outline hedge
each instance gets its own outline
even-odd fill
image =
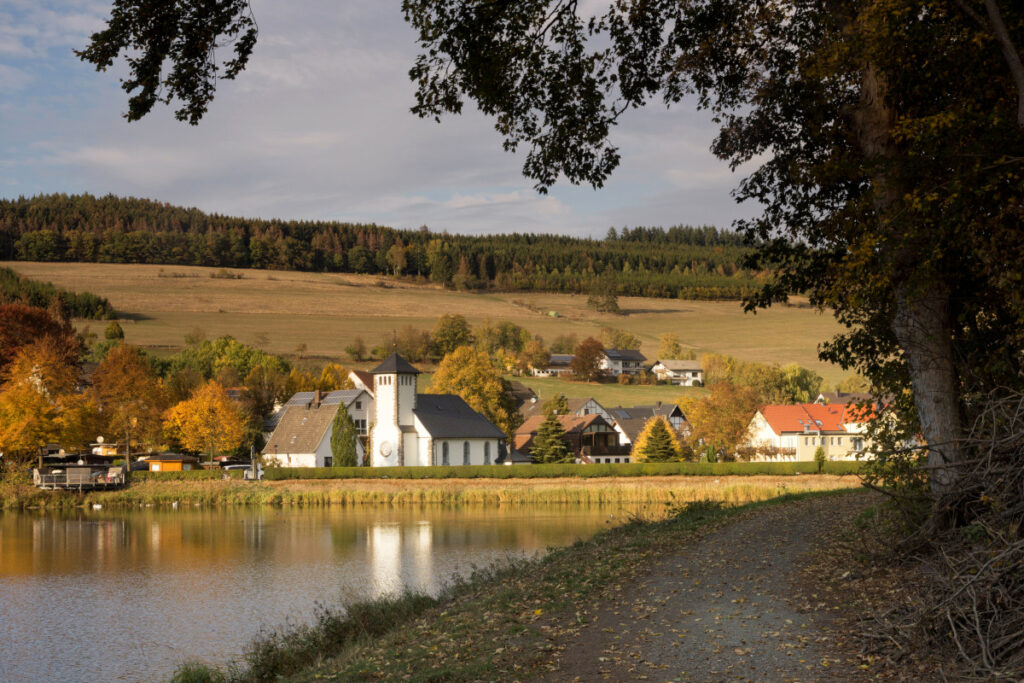
[[[561,464],[406,467],[265,468],[264,475],[265,480],[315,479],[457,479],[474,478],[515,479],[570,477],[587,478],[680,475],[704,476],[745,475],[781,475],[814,474],[819,471],[816,461],[803,462],[644,463],[579,465],[575,464]],[[862,463],[849,461],[824,462],[823,474],[857,474],[861,469]]]
[[[196,470],[174,471],[135,471],[130,473],[130,479],[134,481],[192,481],[221,480],[226,473],[231,479],[241,479],[243,475],[243,470],[221,470]]]

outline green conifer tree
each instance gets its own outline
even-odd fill
[[[541,425],[535,438],[532,453],[532,458],[535,463],[570,463],[575,460],[564,437],[565,431],[555,412],[550,412]]]
[[[345,467],[353,467],[358,465],[357,450],[357,429],[355,424],[345,407],[340,405],[332,424],[331,445],[334,466]]]

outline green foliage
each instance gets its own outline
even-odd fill
[[[196,470],[170,471],[153,472],[144,470],[131,472],[130,477],[133,482],[154,481],[211,481],[220,480],[227,476],[232,479],[243,479],[244,470],[228,470],[214,469],[208,470],[198,469]]]
[[[567,398],[564,394],[558,393],[551,398],[545,401],[542,405],[542,413],[547,416],[552,414],[561,415],[566,415],[569,411]]]
[[[574,457],[565,438],[565,430],[556,413],[552,411],[547,413],[534,439],[531,454],[534,463],[565,463],[572,462]]]
[[[472,346],[474,339],[469,323],[462,314],[445,314],[440,317],[436,323],[431,334],[433,351],[437,356],[442,357],[462,346]]]
[[[334,464],[339,467],[355,467],[358,463],[357,445],[358,431],[356,426],[345,406],[341,404],[332,423],[332,432],[330,442]]]
[[[124,332],[119,323],[115,320],[110,322],[106,327],[104,331],[104,339],[111,341],[121,340],[124,339]]]
[[[47,309],[58,309],[70,317],[100,320],[113,318],[115,313],[108,300],[88,292],[72,292],[58,288],[47,282],[38,282],[21,276],[11,269],[5,267],[0,269],[0,304],[17,303]],[[0,244],[2,246],[4,229],[0,219]],[[57,260],[41,258],[28,258],[25,260]]]
[[[741,360],[724,354],[705,354],[701,359],[706,387],[712,387],[720,383],[727,383],[740,387],[746,387],[754,390],[761,402],[776,404],[804,403],[814,401],[821,389],[823,380],[819,374],[795,364],[789,364],[784,366],[770,365]]]
[[[587,294],[593,285],[595,265],[612,280],[619,295],[718,300],[736,300],[755,291],[758,284],[754,274],[738,266],[748,252],[737,234],[709,227],[625,228],[614,240],[593,240],[551,235],[440,236],[425,230],[397,230],[376,225],[330,222],[283,221],[224,217],[141,199],[59,194],[0,201],[0,260],[24,260],[192,265],[222,268],[251,268],[389,274],[397,263],[386,256],[398,242],[402,243],[406,262],[402,273],[420,275],[445,286],[455,286],[455,282],[505,291],[549,291]],[[77,317],[113,318],[106,300],[88,303],[89,294],[81,294],[80,305],[71,303]],[[93,314],[86,314],[90,306],[99,306]]]
[[[814,455],[814,460],[818,468],[818,471],[821,472],[824,466],[827,461],[825,450],[822,446],[818,446],[815,450]]]
[[[293,468],[267,468],[264,478],[268,480],[328,479],[461,479],[465,478],[524,479],[571,477],[588,478],[685,475],[690,476],[765,475],[818,474],[817,464],[812,462],[672,462],[668,463],[637,463],[580,465],[567,463],[559,464],[451,466],[415,467]],[[853,461],[827,461],[821,473],[840,475],[861,473],[864,463]]]
[[[641,345],[641,340],[634,334],[625,330],[609,327],[602,327],[600,335],[600,340],[605,348],[625,350],[638,350]]]

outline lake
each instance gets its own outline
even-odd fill
[[[123,512],[80,510],[70,513],[0,513],[0,681],[165,681],[182,661],[190,658],[220,666],[239,656],[259,630],[310,621],[318,603],[332,607],[408,589],[433,593],[452,576],[470,574],[472,568],[572,543],[624,518],[620,508],[556,506],[527,508],[318,508],[148,509]]]

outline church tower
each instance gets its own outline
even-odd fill
[[[375,421],[371,435],[371,466],[399,466],[417,464],[417,453],[407,451],[416,449],[414,418],[413,412],[416,406],[416,381],[419,371],[395,352],[372,371],[374,382]],[[413,438],[405,438],[405,434],[411,434]]]

